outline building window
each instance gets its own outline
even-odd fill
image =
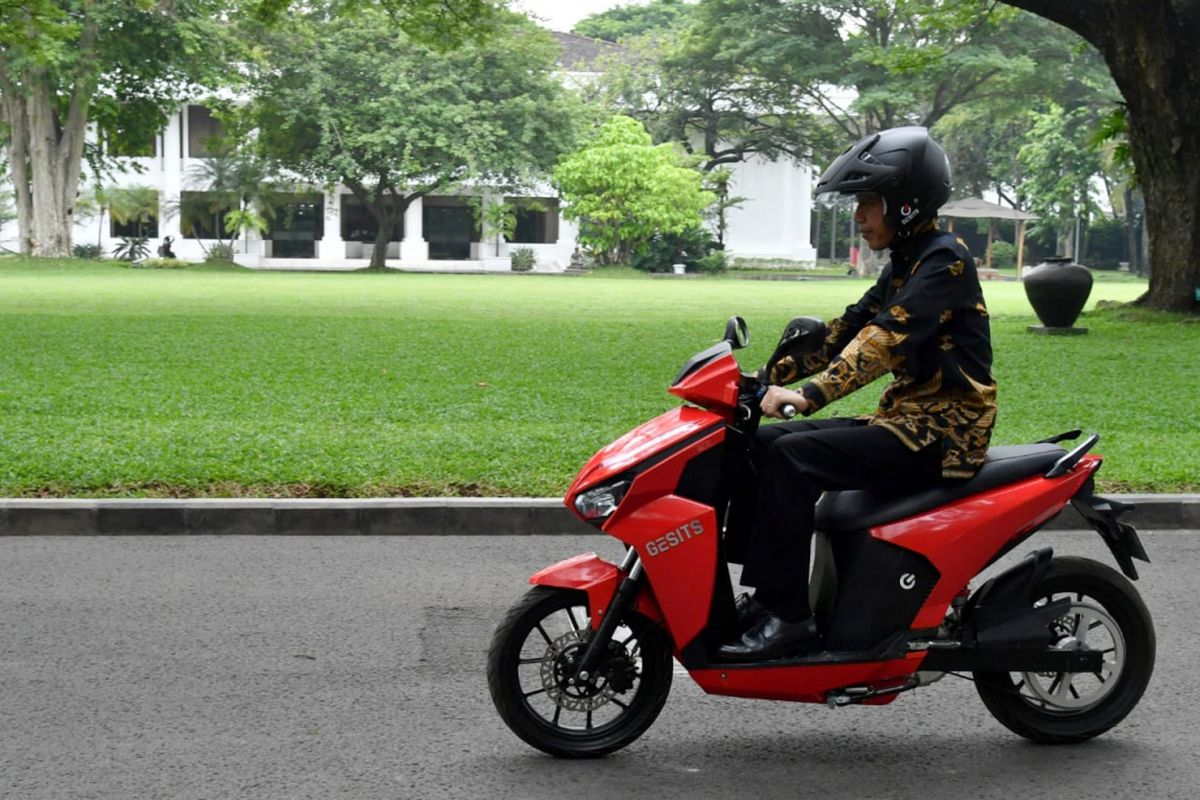
[[[142,237],[153,238],[158,236],[159,194],[157,190],[147,186],[134,186],[132,187],[113,187],[105,190],[110,224],[110,235],[114,238],[129,238]]]
[[[307,194],[281,194],[273,196],[274,215],[268,222],[268,228],[263,237],[272,241],[271,256],[277,258],[311,258],[316,256],[316,241],[323,237],[324,209],[322,193]]]
[[[153,238],[158,238],[158,224],[157,215],[146,221],[137,222],[133,221],[118,222],[110,219],[110,233],[112,238],[134,238],[138,237]]]
[[[557,198],[506,198],[506,202],[512,204],[516,209],[516,226],[513,236],[507,239],[510,243],[527,244],[552,244],[558,241],[558,221],[559,217],[558,202]]]
[[[340,227],[342,240],[348,242],[374,242],[378,232],[378,223],[358,197],[352,194],[341,194],[340,199]],[[401,241],[404,235],[404,221],[401,215],[392,234],[391,241]]]
[[[183,191],[180,197],[179,208],[181,231],[185,239],[229,239],[224,220],[224,215],[235,207],[231,199],[223,198],[213,192]]]
[[[213,140],[222,137],[224,133],[222,123],[213,116],[209,109],[203,106],[189,105],[187,109],[188,115],[188,156],[194,158],[210,157],[215,154],[211,145]]]
[[[431,260],[468,260],[471,256],[471,244],[481,240],[481,226],[466,198],[458,196],[439,196],[429,195],[423,199],[423,235],[429,246],[429,256]]]

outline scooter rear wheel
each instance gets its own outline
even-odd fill
[[[1084,558],[1064,557],[1054,558],[1034,593],[1038,603],[1066,598],[1072,602],[1070,612],[1055,622],[1053,630],[1061,647],[1080,646],[1104,652],[1104,667],[1099,673],[1016,673],[975,671],[976,688],[983,702],[995,718],[1012,731],[1037,743],[1064,744],[1086,741],[1114,727],[1136,706],[1149,682],[1154,666],[1156,642],[1153,624],[1145,604],[1129,581],[1110,567]]]
[[[586,593],[538,585],[528,592],[508,613],[495,632],[488,656],[488,684],[497,711],[511,730],[531,746],[558,757],[583,758],[604,756],[633,742],[653,723],[667,699],[672,678],[672,649],[669,637],[660,627],[632,611],[615,631],[605,658],[586,682],[575,680],[576,665],[592,632]]]

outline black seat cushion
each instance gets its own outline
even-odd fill
[[[1032,444],[989,448],[985,463],[973,478],[958,483],[941,485],[905,495],[863,490],[826,492],[817,504],[815,524],[816,529],[832,533],[867,529],[926,511],[962,498],[1046,472],[1067,452],[1057,444]]]

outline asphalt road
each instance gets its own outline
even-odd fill
[[[10,800],[93,798],[629,798],[1002,798],[1196,798],[1200,785],[1200,596],[1200,535],[1174,532],[1146,536],[1152,559],[1139,586],[1156,618],[1159,644],[1157,671],[1141,706],[1117,729],[1082,747],[1038,747],[1011,734],[990,718],[968,683],[950,678],[902,697],[889,707],[840,709],[706,696],[681,673],[661,717],[642,739],[610,758],[566,763],[532,751],[507,730],[491,708],[482,665],[490,634],[504,610],[524,591],[527,574],[556,559],[591,549],[615,557],[618,546],[602,537],[81,537],[0,539],[0,797]],[[1033,542],[1111,562],[1094,534],[1043,533]]]

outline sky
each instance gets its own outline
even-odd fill
[[[510,7],[527,12],[539,18],[543,26],[553,30],[568,32],[581,19],[592,14],[604,11],[619,5],[644,4],[645,0],[513,0]]]

